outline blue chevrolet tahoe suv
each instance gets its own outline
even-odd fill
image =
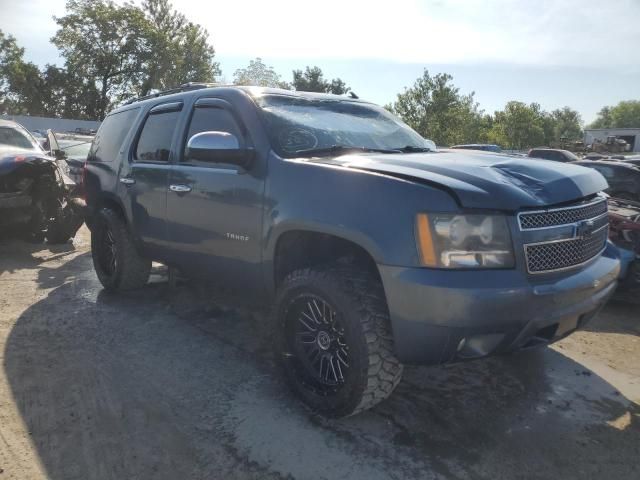
[[[401,378],[403,364],[436,364],[466,360],[549,344],[580,328],[594,316],[615,288],[620,263],[607,239],[607,202],[600,193],[608,184],[598,172],[578,166],[463,150],[433,151],[433,145],[382,108],[355,98],[251,87],[228,87],[193,84],[128,103],[108,114],[97,133],[86,165],[85,182],[93,261],[99,279],[107,290],[135,289],[146,284],[152,261],[160,261],[193,277],[208,278],[244,292],[248,301],[260,300],[273,305],[274,346],[292,389],[314,410],[330,416],[345,416],[370,407],[389,396]]]

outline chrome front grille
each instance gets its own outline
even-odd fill
[[[530,273],[539,273],[566,269],[580,265],[585,263],[597,255],[604,249],[608,235],[608,229],[607,226],[587,237],[564,240],[547,243],[525,245],[525,254],[527,262],[527,266]]]
[[[607,201],[603,198],[599,197],[594,201],[580,205],[542,211],[530,212],[523,212],[518,215],[519,222],[521,230],[529,230],[569,224],[597,217],[607,212]]]
[[[600,254],[605,248],[608,236],[608,211],[606,199],[598,197],[595,201],[564,207],[532,212],[521,212],[518,216],[518,220],[524,239],[524,250],[527,268],[528,272],[532,274],[552,272],[568,269],[582,265]],[[551,239],[546,241],[540,241],[540,235]]]

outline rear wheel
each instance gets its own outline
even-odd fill
[[[132,290],[143,286],[148,282],[151,266],[151,261],[140,256],[128,229],[120,215],[112,209],[104,208],[99,213],[91,234],[91,241],[93,264],[98,277],[105,289],[115,291]]]
[[[312,409],[328,416],[347,416],[369,408],[388,397],[399,382],[402,374],[402,366],[394,355],[388,315],[381,286],[374,276],[354,268],[336,265],[321,269],[307,269],[295,271],[285,279],[279,293],[275,308],[278,338],[277,347],[282,360],[285,375],[294,392]]]

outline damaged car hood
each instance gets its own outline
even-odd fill
[[[508,210],[547,206],[576,200],[606,189],[608,185],[604,177],[595,170],[565,163],[503,155],[469,152],[438,151],[425,153],[348,155],[335,158],[315,158],[307,161],[327,163],[353,169],[369,171],[436,186],[448,190],[462,207]]]
[[[56,161],[52,158],[47,156],[43,153],[35,152],[34,150],[24,149],[4,145],[0,145],[0,175],[4,175],[10,173],[26,163],[41,163],[45,162],[49,163],[53,163]]]

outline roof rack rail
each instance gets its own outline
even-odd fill
[[[221,85],[216,83],[194,82],[187,82],[189,83],[182,84],[177,87],[172,88],[162,91],[151,94],[145,96],[134,98],[123,103],[123,105],[128,105],[136,102],[143,101],[148,99],[155,98],[176,93],[199,89],[215,87]]]

